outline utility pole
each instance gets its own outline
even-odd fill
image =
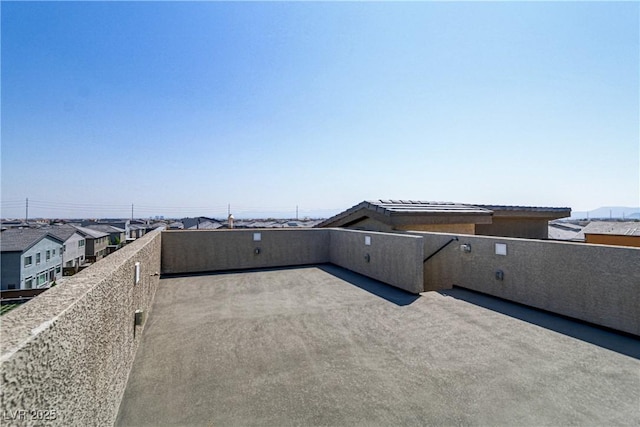
[[[131,221],[133,221],[134,217],[134,205],[132,202],[131,211]]]
[[[299,218],[298,211],[298,205],[296,205],[296,220],[300,219]]]
[[[26,222],[28,226],[28,198],[26,198],[26,207],[25,220],[25,224]]]

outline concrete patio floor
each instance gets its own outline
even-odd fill
[[[314,425],[337,426],[366,425],[640,425],[640,341],[460,289],[412,295],[332,265],[167,278],[161,280],[121,405],[117,426],[265,426]]]

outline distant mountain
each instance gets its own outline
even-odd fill
[[[571,217],[573,219],[580,219],[587,218],[591,219],[612,218],[623,219],[621,218],[630,219],[640,219],[640,207],[629,207],[613,206],[611,207],[601,207],[597,209],[589,211],[573,211]]]

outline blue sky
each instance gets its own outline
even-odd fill
[[[228,203],[237,216],[275,215],[292,217],[298,204],[301,215],[327,216],[367,199],[412,199],[513,205],[568,206],[578,211],[613,205],[640,206],[639,99],[640,5],[636,3],[542,2],[301,3],[134,2],[2,2],[2,216],[23,217],[25,197],[31,200],[30,216],[61,217],[92,216],[128,216],[133,202],[136,216],[226,215]]]

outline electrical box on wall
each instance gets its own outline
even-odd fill
[[[261,241],[261,233],[253,233],[253,241],[257,241],[255,242]]]
[[[370,246],[371,244],[371,236],[365,236],[365,244],[366,246]]]
[[[503,243],[496,243],[495,246],[495,254],[497,255],[501,255],[506,256],[507,254],[507,245]]]

